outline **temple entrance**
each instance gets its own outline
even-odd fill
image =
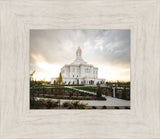
[[[79,85],[79,79],[77,79],[77,85]]]
[[[93,79],[92,81],[91,79],[89,82],[90,85],[93,85],[94,83]]]

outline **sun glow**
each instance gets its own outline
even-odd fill
[[[60,68],[63,66],[59,65],[54,65],[43,62],[38,62],[36,65],[38,69],[37,70],[35,69],[36,72],[35,73],[33,77],[35,80],[41,80],[50,81],[52,77],[58,77],[60,72]],[[38,70],[39,69],[41,70]]]
[[[130,73],[130,69],[125,69],[120,67],[116,67],[109,65],[108,66],[104,65],[97,65],[98,69],[99,69],[98,74],[98,78],[105,78],[107,82],[108,81],[118,81],[116,80],[123,81],[130,81],[130,76],[127,75]],[[58,77],[60,72],[60,70],[62,66],[63,65],[56,65],[50,64],[43,62],[38,62],[36,65],[37,67],[38,68],[34,70],[36,71],[33,77],[36,80],[40,80],[51,81],[51,78],[54,77]]]
[[[110,65],[107,66],[101,65],[98,66],[99,68],[98,74],[99,78],[104,78],[108,81],[118,81],[116,80],[123,81],[130,81],[130,76],[127,75],[130,75],[130,69],[126,68],[112,66]]]

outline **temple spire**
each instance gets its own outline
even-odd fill
[[[76,52],[76,56],[78,59],[83,57],[80,56],[82,55],[82,51],[80,47],[81,46],[79,46]]]
[[[76,59],[74,60],[72,64],[76,64],[74,65],[81,64],[86,64],[88,63],[84,61],[82,57],[82,51],[80,47],[81,46],[79,46],[76,51]]]

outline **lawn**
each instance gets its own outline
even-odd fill
[[[97,92],[97,88],[88,87],[84,86],[80,87],[72,87],[74,88],[87,91],[93,92]]]
[[[74,92],[78,93],[82,93],[87,94],[91,96],[95,96],[91,94],[90,94],[80,91],[70,88],[62,87],[61,90],[62,91]],[[55,91],[55,89],[59,89],[59,87],[56,87],[52,85],[36,85],[35,88],[44,88],[46,91],[47,87],[49,89],[52,87]],[[83,89],[82,88],[82,90],[83,90]]]
[[[49,87],[55,87],[52,85],[35,85],[37,86],[33,86],[38,88]]]
[[[84,92],[70,88],[60,87],[59,88],[57,87],[51,86],[53,87],[49,87],[46,85],[40,85],[37,87],[31,88],[31,94],[33,94],[35,98],[36,97],[52,98],[57,99],[65,99],[82,100],[105,100],[105,98],[101,97],[97,97],[96,95]]]

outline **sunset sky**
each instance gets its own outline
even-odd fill
[[[88,64],[92,64],[97,67],[98,67],[99,71],[98,78],[104,78],[109,81],[117,81],[115,80],[124,81],[130,81],[130,30],[31,30],[30,33],[30,72],[35,71],[34,78],[37,80],[41,80],[46,79],[44,80],[50,81],[52,77],[58,77],[61,68],[66,64],[70,64],[75,60],[76,56],[76,51],[79,45],[82,50],[82,57]]]

